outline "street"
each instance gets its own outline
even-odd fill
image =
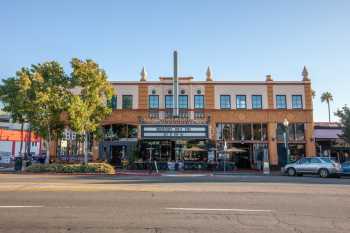
[[[335,178],[323,179],[316,177],[248,176],[169,176],[153,177],[131,176],[92,176],[32,175],[0,174],[0,232],[8,233],[21,232],[33,232],[38,233],[45,232],[107,232],[247,232],[350,232],[350,178],[339,179]]]

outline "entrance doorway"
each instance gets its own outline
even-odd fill
[[[122,166],[123,152],[123,146],[119,145],[111,145],[110,152],[111,152],[110,161],[111,164],[117,167],[121,167]]]

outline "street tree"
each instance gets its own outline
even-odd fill
[[[71,94],[67,110],[68,116],[68,121],[71,129],[80,134],[84,135],[84,163],[87,163],[88,159],[87,144],[89,135],[96,135],[98,132],[102,122],[111,112],[111,108],[105,103],[113,96],[113,89],[109,82],[105,71],[99,67],[97,63],[92,60],[81,60],[74,57],[71,62],[72,67],[71,80],[74,85],[73,90],[79,93]]]
[[[329,92],[324,92],[323,94],[322,92],[321,98],[321,102],[326,102],[328,106],[328,110],[329,122],[331,122],[330,106],[330,101],[331,103],[333,101],[333,97],[331,93]]]
[[[2,84],[0,86],[0,98],[4,106],[2,110],[10,114],[12,121],[17,122],[21,124],[21,136],[20,149],[19,153],[22,157],[23,141],[23,135],[24,125],[26,121],[27,117],[27,106],[28,102],[27,93],[22,87],[21,81],[19,77],[22,75],[29,75],[30,71],[24,68],[17,72],[17,76],[8,78],[3,80]]]
[[[345,105],[345,106],[341,108],[343,109],[337,110],[338,111],[334,114],[340,118],[340,123],[342,127],[342,133],[341,137],[348,143],[350,143],[350,109],[349,107]]]
[[[65,73],[61,65],[58,62],[53,61],[31,66],[29,75],[21,75],[20,78],[23,90],[26,90],[28,100],[26,108],[27,118],[31,125],[31,128],[40,136],[45,139],[46,145],[46,163],[48,163],[50,159],[50,143],[61,136],[64,125],[61,118],[62,112],[66,111],[67,107],[67,101],[69,97],[69,90],[70,82],[69,78]]]

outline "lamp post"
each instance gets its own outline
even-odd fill
[[[225,139],[224,144],[224,171],[226,174],[226,164],[227,150],[227,144]]]
[[[284,138],[285,147],[287,156],[287,165],[290,161],[289,148],[288,144],[288,140],[289,136],[288,134],[289,126],[288,128],[289,124],[289,123],[287,119],[285,118],[283,123],[284,127],[285,130],[283,134]]]

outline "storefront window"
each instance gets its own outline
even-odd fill
[[[242,140],[243,137],[241,136],[243,136],[242,131],[242,124],[236,124],[234,125],[235,131],[235,140]]]
[[[296,130],[295,136],[296,138],[294,139],[299,140],[303,140],[305,139],[304,128],[304,124],[302,123],[296,123],[295,126],[295,132]]]
[[[149,108],[152,109],[158,109],[159,107],[159,96],[157,95],[150,95],[149,98]]]
[[[255,109],[261,109],[262,107],[262,96],[260,95],[253,95],[252,98],[252,108]]]
[[[231,140],[231,125],[229,124],[224,124],[223,127],[223,137],[224,137],[223,139],[227,141],[230,140]]]
[[[231,106],[230,95],[220,95],[220,108],[223,109],[231,109]]]
[[[253,124],[253,140],[261,140],[262,134],[261,128],[261,124]]]
[[[236,98],[236,108],[239,109],[245,109],[247,107],[246,104],[246,96],[244,95],[237,95]]]
[[[279,109],[286,109],[287,107],[286,96],[284,95],[276,95],[276,108]]]
[[[132,109],[133,101],[132,95],[123,95],[122,98],[122,108],[125,109]]]
[[[242,140],[251,140],[252,138],[251,124],[244,124],[242,125],[243,129],[243,133],[242,137],[243,136]]]
[[[277,126],[277,133],[276,131],[277,136],[277,140],[282,141],[284,140],[283,133],[284,135],[285,129],[285,128],[283,124],[282,123],[278,123]]]

